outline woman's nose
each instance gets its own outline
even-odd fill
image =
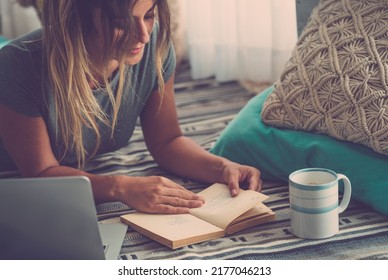
[[[150,38],[150,35],[148,31],[147,26],[144,22],[140,22],[139,24],[138,22],[138,26],[137,35],[138,39],[140,42],[145,44],[149,42]]]

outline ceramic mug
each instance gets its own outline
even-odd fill
[[[351,184],[348,178],[344,175],[335,173],[334,171],[322,168],[307,168],[296,171],[289,175],[289,188],[290,210],[291,229],[293,234],[301,238],[310,239],[319,239],[331,237],[339,232],[339,214],[343,212],[347,207],[349,203],[351,195]],[[342,180],[344,184],[344,191],[341,203],[338,206],[339,198],[338,180]]]

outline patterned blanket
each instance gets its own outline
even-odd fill
[[[388,259],[388,218],[377,213],[353,200],[348,208],[340,217],[340,232],[332,238],[319,240],[305,240],[294,237],[290,230],[288,188],[286,183],[266,182],[263,192],[270,197],[265,203],[276,212],[277,217],[275,221],[248,229],[230,236],[172,250],[144,236],[129,228],[122,247],[120,259],[233,259],[247,260],[264,259],[274,260],[281,259]],[[206,149],[210,149],[223,129],[254,94],[244,89],[239,83],[233,82],[220,84],[210,79],[194,82],[190,81],[185,75],[179,75],[176,84],[176,100],[181,126],[185,135],[190,137]],[[127,146],[113,153],[105,154],[98,157],[86,167],[87,171],[97,174],[125,174],[131,176],[163,175],[195,192],[199,191],[208,186],[199,182],[195,182],[174,176],[159,168],[145,147],[141,130],[138,125],[131,140]],[[98,218],[103,222],[117,221],[122,214],[134,211],[119,202],[101,204],[97,206]],[[0,177],[14,177],[15,173],[3,173]]]
[[[289,215],[288,188],[286,183],[266,182],[263,192],[271,197],[265,203],[277,213],[277,220],[248,229],[230,236],[172,250],[144,236],[129,228],[121,252],[121,259],[220,259],[325,259],[388,259],[388,217],[383,216],[367,208],[356,201],[352,201],[348,208],[340,217],[340,233],[331,238],[320,240],[305,240],[297,238],[291,234]],[[220,133],[253,95],[235,82],[219,84],[211,80],[192,82],[182,79],[176,82],[176,101],[182,129],[185,135],[190,137],[199,143],[204,149],[209,149],[215,142]],[[117,152],[99,157],[93,163],[88,166],[89,171],[104,174],[126,174],[131,176],[150,175],[161,175],[169,178],[195,192],[202,190],[206,185],[174,176],[160,169],[150,155],[144,145],[141,131],[139,126],[134,136],[126,147]],[[99,219],[104,220],[117,220],[119,215],[133,211],[120,203],[108,203],[98,206]]]

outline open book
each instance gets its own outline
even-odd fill
[[[137,231],[173,249],[200,242],[217,238],[275,219],[275,213],[261,202],[269,197],[258,192],[249,190],[240,190],[239,196],[231,197],[228,186],[221,184],[214,184],[199,193],[205,200],[203,207],[191,209],[189,214],[151,214],[135,212],[121,216],[121,221],[127,224]]]

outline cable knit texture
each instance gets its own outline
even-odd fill
[[[264,122],[275,127],[288,128],[316,132],[326,134],[338,139],[365,145],[382,154],[388,155],[388,0],[321,0],[319,4],[313,11],[308,22],[299,39],[291,57],[287,63],[280,77],[276,82],[274,91],[265,102],[261,116]]]

